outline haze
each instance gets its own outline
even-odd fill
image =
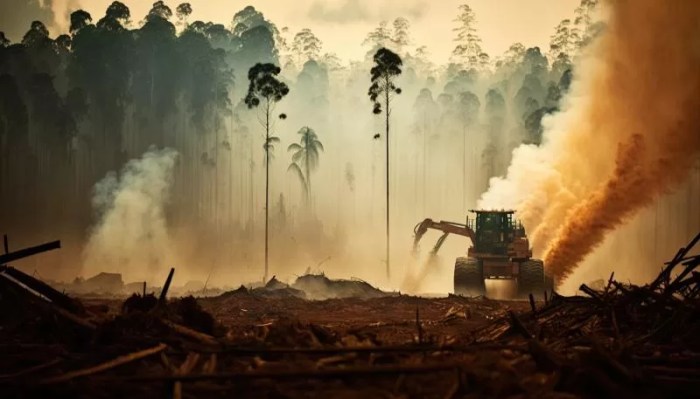
[[[247,5],[252,5],[281,27],[287,27],[294,32],[304,28],[311,28],[323,42],[325,51],[334,52],[344,60],[361,59],[367,50],[361,46],[362,38],[382,20],[390,21],[398,17],[406,17],[412,25],[414,46],[427,46],[432,58],[438,63],[446,62],[453,48],[453,20],[462,1],[456,0],[427,1],[421,0],[300,0],[292,2],[273,0],[242,1],[238,0],[190,0],[193,8],[192,20],[214,21],[229,26],[234,13]],[[477,16],[477,27],[482,37],[485,50],[493,56],[501,55],[513,42],[521,42],[533,46],[546,47],[557,23],[563,19],[571,18],[579,0],[474,0],[468,2]],[[94,16],[102,13],[112,0],[53,0],[55,15],[53,34],[66,31],[66,14],[78,8],[83,8]],[[135,16],[145,15],[151,7],[150,1],[140,0],[125,0],[125,4],[129,6]]]
[[[414,225],[426,218],[463,223],[470,208],[517,208],[538,257],[550,256],[569,293],[576,290],[576,283],[610,276],[643,282],[700,228],[700,171],[696,130],[669,131],[669,126],[697,126],[693,116],[698,91],[684,89],[695,84],[695,38],[700,37],[693,21],[669,27],[648,15],[675,11],[647,0],[642,11],[621,2],[617,21],[599,9],[595,0],[410,1],[299,1],[191,1],[193,13],[180,19],[175,11],[180,2],[124,1],[106,13],[110,0],[47,0],[43,9],[39,0],[6,0],[0,6],[0,31],[9,35],[0,45],[0,218],[13,248],[61,238],[64,249],[23,265],[49,278],[68,280],[105,271],[122,273],[126,281],[160,281],[173,264],[180,278],[231,286],[264,278],[266,223],[269,229],[269,273],[284,282],[311,270],[342,278],[358,277],[380,287],[415,293],[450,293],[456,256],[463,256],[470,243],[465,237],[449,237],[435,260],[427,257],[440,233],[426,233],[420,254],[412,254]],[[403,61],[390,107],[391,136],[387,142],[383,107],[376,115],[369,95],[373,56],[384,48]],[[250,96],[250,69],[263,68],[284,84],[268,115]],[[666,140],[670,148],[654,144],[648,158],[630,164],[617,158],[620,147],[636,154],[637,142],[660,143]],[[386,276],[386,163],[390,163],[391,277]],[[669,155],[685,160],[665,169],[669,179],[654,179]],[[615,175],[632,176],[632,169],[640,175],[614,190]],[[579,214],[596,235],[578,234]],[[650,70],[663,89],[645,85]],[[314,143],[310,163],[300,147]],[[617,65],[639,72],[635,76]]]

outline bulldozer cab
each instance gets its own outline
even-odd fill
[[[509,245],[518,237],[523,235],[523,230],[522,225],[514,220],[514,211],[489,211],[473,210],[469,211],[476,214],[475,220],[468,220],[467,223],[475,232],[474,250],[478,253],[484,253],[496,255],[508,256]]]

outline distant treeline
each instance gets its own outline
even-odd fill
[[[482,51],[473,13],[467,5],[460,7],[453,56],[449,64],[437,67],[430,59],[426,48],[412,45],[409,22],[403,18],[380,25],[366,37],[367,59],[345,65],[332,53],[322,53],[322,43],[310,29],[303,29],[290,38],[287,28],[279,28],[250,5],[234,15],[230,26],[188,20],[193,8],[186,2],[173,9],[159,0],[145,17],[133,16],[123,3],[113,2],[99,19],[80,9],[70,14],[70,32],[53,38],[42,21],[34,21],[20,43],[10,43],[0,32],[0,232],[7,231],[26,239],[52,238],[59,234],[84,237],[93,219],[91,199],[94,185],[110,171],[117,171],[130,159],[139,156],[151,146],[175,148],[179,153],[173,199],[171,220],[221,232],[243,236],[260,210],[253,191],[260,190],[257,174],[261,173],[262,144],[257,116],[242,103],[248,86],[248,71],[255,63],[271,63],[282,66],[282,76],[290,85],[297,115],[311,115],[291,128],[295,132],[307,124],[316,129],[322,142],[327,131],[337,134],[366,134],[370,144],[373,131],[351,132],[356,126],[333,126],[333,112],[357,115],[365,107],[365,120],[373,120],[367,93],[371,56],[379,47],[391,48],[402,57],[405,67],[400,83],[409,113],[397,114],[396,131],[411,130],[416,162],[422,162],[422,175],[409,190],[423,191],[423,211],[426,206],[426,190],[438,196],[435,184],[455,185],[428,181],[430,156],[439,157],[440,150],[455,151],[453,161],[462,163],[462,202],[469,202],[485,188],[489,177],[505,173],[512,148],[524,142],[537,145],[542,141],[542,116],[555,111],[572,78],[572,58],[595,34],[597,25],[590,18],[596,1],[583,0],[575,21],[564,20],[556,29],[548,53],[516,43],[501,57],[491,57]],[[349,190],[354,192],[355,178],[351,162],[334,166],[344,170]],[[467,145],[477,151],[475,167],[467,166]],[[467,169],[480,177],[467,189]],[[284,201],[280,197],[278,219],[285,220]],[[341,97],[360,98],[366,103],[343,102]],[[442,144],[431,147],[431,137],[444,137]]]

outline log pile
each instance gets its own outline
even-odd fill
[[[538,397],[556,398],[697,397],[700,379],[700,256],[691,254],[700,234],[666,264],[656,280],[642,287],[618,282],[612,274],[601,290],[581,285],[582,296],[567,297],[548,292],[546,302],[509,302],[453,297],[432,299],[398,296],[359,300],[335,299],[324,301],[258,296],[244,288],[217,298],[167,300],[167,287],[158,299],[153,294],[135,295],[122,304],[102,307],[86,304],[35,283],[17,269],[9,273],[11,280],[0,275],[0,349],[5,356],[0,361],[0,390],[4,397],[120,397],[124,396],[193,397],[372,397],[483,398]]]

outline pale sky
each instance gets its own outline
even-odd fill
[[[454,47],[452,30],[458,6],[465,0],[300,0],[293,1],[273,0],[189,0],[194,10],[191,20],[213,21],[229,25],[234,13],[248,5],[252,5],[280,27],[288,26],[292,34],[303,28],[311,28],[324,43],[324,51],[334,52],[344,59],[361,59],[366,51],[361,45],[365,35],[382,20],[391,20],[400,16],[406,17],[412,23],[412,36],[415,46],[426,45],[436,63],[444,63]],[[485,50],[492,56],[500,55],[514,42],[521,42],[526,46],[539,46],[546,49],[555,26],[563,19],[572,17],[574,9],[581,0],[467,0],[477,16],[479,33],[482,37]],[[91,13],[95,20],[99,19],[112,0],[53,0],[57,20],[67,25],[66,10],[80,7]],[[122,0],[132,10],[132,20],[137,21],[143,18],[153,2],[149,0]],[[173,9],[182,1],[165,1]]]

